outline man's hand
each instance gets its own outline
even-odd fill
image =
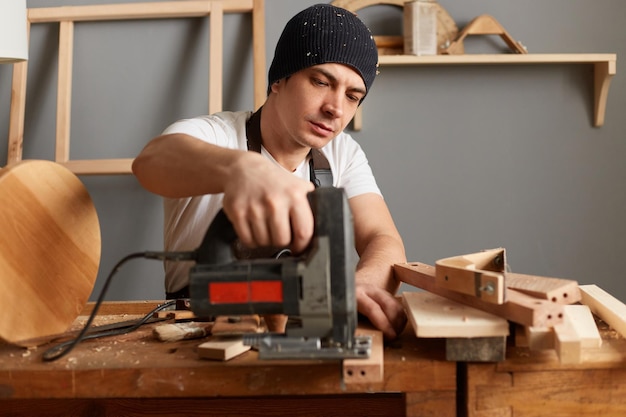
[[[300,179],[256,153],[246,151],[233,163],[229,177],[224,186],[224,194],[223,207],[234,228],[241,243],[250,248],[269,246],[282,247],[289,246],[294,253],[301,253],[308,245],[314,233],[314,220],[307,194],[315,188],[311,182]]]
[[[358,312],[368,318],[374,327],[382,331],[385,339],[390,340],[395,339],[403,330],[407,322],[407,318],[402,304],[391,294],[382,288],[369,284],[357,284],[355,288]]]

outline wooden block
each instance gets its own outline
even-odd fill
[[[200,358],[225,361],[237,356],[250,350],[251,346],[244,344],[242,336],[215,336],[209,341],[205,342],[198,346],[198,354]]]
[[[563,318],[563,305],[535,298],[511,289],[507,289],[506,302],[502,304],[496,304],[483,301],[473,296],[456,292],[437,286],[435,280],[435,268],[426,264],[415,262],[394,265],[394,273],[397,279],[408,284],[412,285],[461,303],[488,312],[516,323],[524,325],[549,327],[561,322]]]
[[[602,339],[590,309],[587,305],[569,305],[565,307],[565,313],[566,317],[572,325],[581,340],[581,346],[583,349],[588,348],[599,348],[602,344]]]
[[[544,277],[531,275],[512,273],[508,272],[505,279],[507,288],[511,288],[532,296],[543,299],[562,304],[573,304],[581,300],[581,294],[576,281],[557,278]]]
[[[505,336],[509,335],[509,324],[507,320],[489,313],[448,299],[428,292],[403,292],[402,300],[414,330],[417,337],[433,338],[468,337],[482,337]]]
[[[196,323],[190,322],[188,323],[170,323],[157,326],[153,329],[153,334],[159,341],[166,342],[172,342],[176,341],[200,338],[204,337],[210,334],[212,325],[212,323]]]
[[[554,326],[555,338],[555,348],[558,356],[561,363],[566,364],[577,364],[582,363],[582,348],[581,337],[577,332],[570,318],[566,316],[563,322]]]
[[[504,276],[505,258],[504,249],[498,248],[477,253],[441,259],[436,262],[436,282],[438,286],[454,291],[474,296],[484,301],[498,304],[502,304],[505,300],[505,280]]]
[[[626,337],[626,305],[596,285],[579,285],[581,293],[581,303],[588,306],[594,314],[599,317],[617,331],[621,336]]]
[[[460,362],[495,362],[504,361],[506,354],[506,336],[497,336],[493,337],[446,338],[446,360]]]
[[[517,324],[513,324],[514,338],[514,346],[519,347],[529,347],[528,338],[527,340],[526,331],[526,326],[524,326]]]
[[[241,335],[247,333],[258,333],[263,331],[265,329],[261,326],[260,317],[257,315],[242,315],[238,316],[217,316],[212,329],[212,334],[225,336],[230,335]]]
[[[384,374],[383,367],[384,360],[383,356],[384,352],[382,332],[376,330],[366,329],[357,329],[355,335],[360,336],[367,335],[372,337],[372,343],[371,352],[369,358],[359,359],[345,359],[343,362],[343,380],[345,384],[362,383],[382,382]]]
[[[160,318],[168,319],[172,319],[177,321],[182,320],[191,320],[196,318],[195,314],[191,311],[187,310],[172,310],[168,311],[161,311],[153,313],[153,317]]]
[[[534,351],[555,349],[555,336],[554,328],[550,327],[541,327],[525,326],[524,328],[527,344],[530,350]]]

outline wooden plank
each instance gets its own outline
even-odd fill
[[[506,284],[507,288],[511,288],[535,297],[562,304],[573,304],[581,300],[581,296],[577,281],[572,280],[562,279],[507,272],[506,275]]]
[[[261,324],[260,315],[241,315],[239,316],[220,316],[216,317],[212,332],[213,335],[228,336],[237,336],[249,333],[259,333],[266,330],[265,326]]]
[[[402,301],[417,337],[433,337],[450,338],[507,336],[509,332],[508,320],[478,309],[468,306],[429,292],[403,292]]]
[[[118,159],[103,159],[81,160],[69,160],[61,164],[64,166],[77,175],[92,175],[115,174],[131,174],[133,158],[122,158]]]
[[[384,374],[384,353],[382,332],[371,329],[358,328],[355,334],[358,336],[369,336],[373,339],[369,358],[359,359],[347,359],[343,361],[343,379],[346,384],[357,384],[379,382],[383,380]]]
[[[144,300],[142,301],[106,301],[101,304],[98,311],[98,315],[144,315],[166,302],[162,300]],[[89,316],[95,307],[95,302],[88,302],[79,314],[83,316]]]
[[[583,285],[579,286],[582,296],[581,303],[588,306],[592,312],[606,322],[624,337],[626,337],[626,305],[596,285]]]
[[[555,349],[555,342],[556,338],[555,333],[553,327],[540,327],[526,326],[522,328],[526,331],[525,332],[526,339],[529,349],[534,351],[543,350]]]
[[[56,134],[56,140],[55,161],[61,163],[68,161],[70,157],[70,139],[71,117],[72,78],[73,56],[74,28],[74,22],[70,21],[64,21],[60,23],[59,45],[58,68],[57,101]]]
[[[589,307],[585,305],[566,305],[564,311],[566,319],[571,322],[574,329],[581,339],[581,345],[582,349],[591,348],[597,348],[601,346],[602,340],[594,318]]]
[[[264,0],[254,0],[252,12],[253,48],[253,73],[254,95],[254,106],[255,110],[262,106],[267,96],[267,84],[266,63],[265,50],[266,44],[265,27]]]
[[[28,20],[32,23],[39,23],[68,21],[96,21],[119,20],[153,19],[176,18],[203,17],[211,13],[212,1],[166,1],[164,2],[144,2],[121,4],[86,5],[76,6],[67,6],[43,8],[28,8]],[[252,0],[221,0],[224,11],[235,13],[247,12],[252,9]]]
[[[556,64],[560,63],[567,64],[593,64],[602,62],[606,62],[614,64],[608,70],[611,75],[615,74],[615,66],[617,55],[610,53],[605,54],[601,53],[580,54],[574,53],[541,54],[535,53],[530,54],[479,54],[416,56],[410,55],[386,55],[378,57],[380,65],[499,65],[508,64],[512,65],[519,64]]]
[[[16,162],[22,159],[23,142],[24,132],[25,109],[28,61],[23,61],[13,65],[12,93],[11,98],[9,125],[9,133],[7,162],[8,164]],[[28,28],[31,26],[28,23]]]
[[[502,304],[489,303],[472,296],[445,289],[437,286],[435,282],[435,268],[426,264],[414,262],[393,265],[396,278],[403,282],[426,290],[453,300],[488,312],[517,323],[532,326],[553,326],[563,320],[563,306],[558,304],[528,296],[515,290],[507,289],[506,302]]]
[[[563,322],[554,326],[555,340],[555,349],[559,358],[559,361],[563,364],[578,364],[582,362],[582,346],[580,334],[578,334],[570,317],[566,314]]]
[[[222,111],[222,105],[223,93],[222,89],[223,69],[223,10],[220,2],[214,2],[210,16],[210,37],[209,42],[210,46],[209,57],[210,55],[209,68],[209,95],[208,100],[209,106],[208,110],[210,115]]]
[[[220,336],[218,337],[214,336],[208,341],[203,343],[198,346],[198,356],[203,359],[208,359],[226,361],[242,354],[250,350],[252,346],[244,345],[242,336]]]

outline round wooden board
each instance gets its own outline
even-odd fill
[[[84,185],[73,173],[61,165],[50,161],[26,160],[0,168],[0,338],[19,345],[25,341],[64,332],[78,316],[93,290],[99,266],[101,251],[100,227],[95,207]]]

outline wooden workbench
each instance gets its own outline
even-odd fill
[[[626,416],[626,340],[601,321],[597,320],[599,330],[603,340],[601,347],[586,350],[583,355],[583,363],[574,365],[561,364],[554,350],[532,351],[523,347],[511,347],[507,349],[506,360],[495,364],[478,363],[459,364],[459,402],[467,405],[459,414],[464,417],[621,417]]]
[[[48,345],[29,350],[0,342],[0,414],[8,413],[13,416],[72,416],[196,415],[227,416],[431,416],[444,417],[456,415],[456,364],[445,360],[445,346],[442,340],[417,340],[409,327],[400,338],[384,347],[384,379],[379,383],[343,384],[341,363],[337,361],[260,361],[253,350],[226,362],[211,361],[198,358],[196,348],[204,339],[166,343],[157,341],[152,334],[153,324],[148,324],[136,331],[125,335],[82,342],[69,354],[53,362],[43,362],[41,357]],[[100,308],[99,315],[102,320],[126,320],[151,310],[154,303],[127,303],[120,311],[120,303]],[[86,317],[80,316],[75,324],[84,323]]]

